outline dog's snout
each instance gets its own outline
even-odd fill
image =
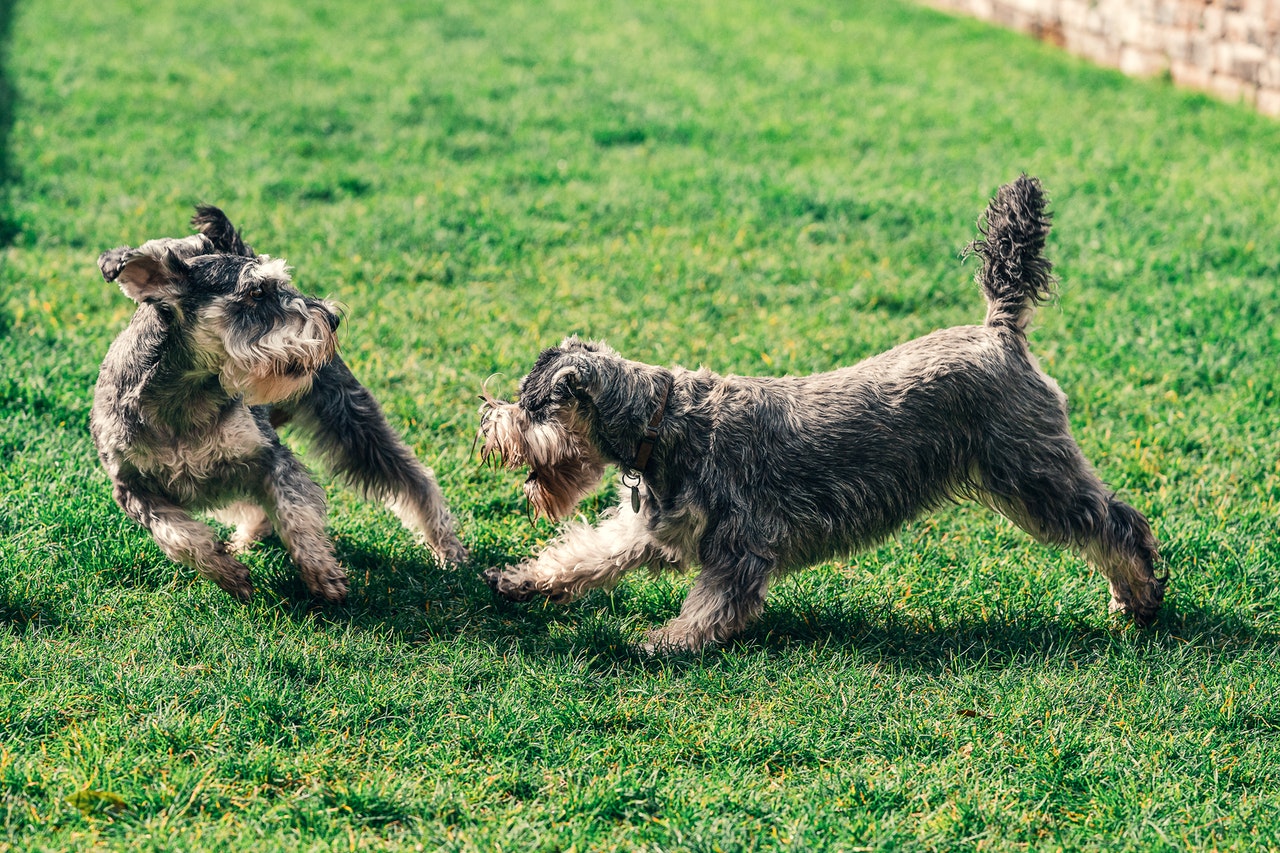
[[[325,309],[326,319],[331,332],[336,332],[340,323],[340,316],[335,312]]]

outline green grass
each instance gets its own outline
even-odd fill
[[[1280,446],[1280,293],[1280,124],[1228,104],[1101,70],[1016,35],[888,0],[648,3],[242,2],[220,5],[70,2],[0,5],[0,184],[0,850],[130,849],[757,850],[1280,849]],[[943,325],[980,321],[984,306],[958,254],[994,188],[1024,170],[1041,177],[1054,199],[1061,299],[1040,312],[1031,345],[1073,400],[1072,427],[1106,480],[1154,521],[1173,581],[1160,623],[1145,632],[1106,616],[1105,583],[1074,557],[1037,546],[1003,520],[964,505],[907,526],[894,542],[780,581],[759,624],[726,648],[658,661],[633,652],[632,641],[676,612],[689,580],[637,577],[567,607],[496,603],[474,570],[528,556],[556,532],[523,516],[517,476],[480,467],[469,451],[482,381],[508,395],[539,350],[571,332],[605,338],[632,359],[771,375],[831,369]],[[443,574],[384,511],[331,487],[331,530],[355,583],[345,608],[313,607],[274,540],[250,557],[259,597],[245,608],[168,560],[115,506],[86,432],[96,367],[132,305],[95,272],[100,250],[182,231],[197,201],[223,205],[258,249],[290,259],[301,288],[345,303],[344,354],[441,480],[478,565]]]

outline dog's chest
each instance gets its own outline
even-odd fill
[[[243,475],[246,467],[253,465],[270,443],[247,408],[238,407],[209,425],[179,434],[166,429],[154,429],[148,440],[137,443],[124,452],[126,459],[142,473],[174,486],[184,482],[193,484],[232,479]]]

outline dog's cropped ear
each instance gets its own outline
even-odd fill
[[[590,392],[595,386],[596,372],[594,368],[586,359],[578,358],[569,358],[564,365],[559,367],[553,375],[551,381],[551,387],[556,388],[562,388],[572,393],[583,391]]]
[[[112,252],[105,253],[98,261],[105,278],[116,281],[124,293],[136,302],[172,302],[185,292],[189,268],[178,255],[166,248],[154,253],[140,250],[128,250],[121,260],[114,276],[108,274],[109,266],[106,260]]]
[[[549,348],[542,352],[530,372],[521,380],[519,394],[520,403],[529,412],[540,412],[548,406],[555,406],[582,395],[593,396],[597,391],[598,378],[597,369],[590,359],[579,353],[566,352],[559,348]]]
[[[196,213],[191,220],[192,226],[208,239],[216,252],[236,255],[251,258],[256,256],[254,250],[244,242],[239,233],[222,210],[212,205],[201,204],[196,206]]]

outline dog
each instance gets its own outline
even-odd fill
[[[511,567],[488,569],[484,578],[499,596],[518,601],[537,596],[560,602],[615,583],[629,570],[646,564],[653,571],[701,566],[677,617],[647,636],[650,650],[693,650],[735,636],[761,612],[771,580],[783,573],[852,552],[887,538],[902,524],[950,500],[968,496],[1004,515],[1041,542],[1073,548],[1109,580],[1112,610],[1125,611],[1141,626],[1151,622],[1162,603],[1168,576],[1156,577],[1157,545],[1146,519],[1102,484],[1070,434],[1065,395],[1031,355],[1025,333],[1035,306],[1052,295],[1056,281],[1042,250],[1051,224],[1041,183],[1025,175],[1000,189],[987,207],[979,238],[965,250],[982,258],[976,279],[988,300],[985,325],[942,329],[845,368],[817,375],[755,378],[653,366],[625,359],[604,343],[571,337],[540,354],[512,404],[485,396],[479,435],[482,459],[531,470],[522,488],[535,513],[559,520],[597,488],[609,464],[621,469],[620,503],[595,526],[574,524],[537,556]]]
[[[335,476],[372,498],[380,499],[446,563],[461,563],[467,556],[437,482],[391,428],[377,402],[335,352],[339,314],[332,303],[304,296],[293,285],[285,261],[254,253],[220,209],[201,204],[191,222],[199,233],[183,238],[163,238],[101,254],[100,273],[139,305],[129,325],[113,342],[99,372],[90,419],[91,434],[121,509],[145,528],[168,557],[201,573],[240,601],[249,601],[253,590],[248,568],[236,557],[275,529],[284,543],[310,594],[329,603],[345,601],[349,582],[326,534],[325,493],[274,430],[289,419],[309,438]],[[227,544],[192,513],[207,512],[236,529]]]

